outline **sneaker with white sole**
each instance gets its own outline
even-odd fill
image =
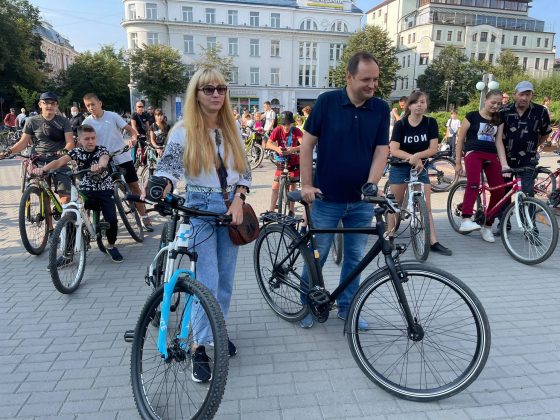
[[[490,243],[494,243],[495,242],[495,238],[493,233],[492,232],[491,228],[487,227],[483,227],[480,231],[483,240]]]
[[[209,361],[210,360],[205,351],[205,346],[198,346],[192,355],[192,380],[197,383],[204,382],[211,380],[212,374]]]
[[[464,219],[461,224],[459,228],[459,231],[465,233],[476,231],[481,229],[481,226],[478,224],[469,219]]]

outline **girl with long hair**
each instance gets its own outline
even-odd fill
[[[480,230],[482,239],[487,242],[496,242],[491,229],[494,218],[487,219],[483,227],[471,220],[482,171],[484,170],[488,184],[492,188],[504,183],[501,170],[508,167],[506,158],[505,149],[502,141],[503,131],[503,123],[501,119],[500,110],[502,103],[502,93],[497,90],[491,90],[486,95],[483,108],[479,111],[469,112],[461,124],[456,143],[456,171],[463,171],[462,152],[465,152],[464,158],[467,180],[467,184],[464,195],[462,207],[462,221],[459,230],[464,233]],[[504,188],[497,188],[491,191],[489,208],[493,208],[504,196]]]
[[[217,69],[203,67],[194,74],[187,88],[184,118],[172,127],[165,150],[154,176],[165,177],[174,185],[184,176],[186,180],[186,206],[208,211],[226,213],[232,215],[232,224],[241,224],[243,219],[242,205],[251,184],[251,173],[246,158],[240,132],[233,117],[225,78]],[[207,220],[196,218],[191,220],[193,227],[190,246],[198,254],[197,269],[197,278],[211,290],[216,297],[226,320],[231,300],[238,249],[231,241],[227,227],[210,224]],[[206,318],[197,320],[199,326],[193,334],[195,343],[193,347],[192,379],[197,382],[205,382],[211,379],[209,360],[204,347],[214,342]],[[218,169],[227,182],[227,191],[231,205],[227,207],[222,191]],[[229,341],[229,356],[235,355],[238,349]]]

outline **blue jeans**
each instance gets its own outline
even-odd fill
[[[189,247],[198,254],[198,260],[196,266],[196,280],[204,284],[212,293],[216,297],[225,319],[227,318],[233,289],[233,284],[239,247],[233,244],[230,239],[227,227],[216,227],[214,223],[203,218],[192,218],[191,222],[193,226],[192,235],[189,241]],[[187,192],[185,206],[224,214],[227,210],[222,193],[192,192]],[[206,316],[203,311],[197,310],[196,301],[192,308],[192,326],[195,343],[202,345],[212,343],[213,339],[211,330]],[[233,201],[233,191],[230,197]]]
[[[358,228],[371,226],[374,208],[373,204],[364,202],[342,203],[314,200],[311,212],[311,218],[314,228],[336,228],[341,219],[345,228]],[[341,282],[355,267],[363,257],[365,248],[368,238],[368,234],[343,234],[344,250],[340,279]],[[359,286],[360,278],[357,275],[337,299],[338,311],[348,311],[352,299]],[[315,241],[320,257],[321,267],[323,267],[329,254],[334,234],[315,234]],[[303,280],[309,283],[307,270],[303,271]]]

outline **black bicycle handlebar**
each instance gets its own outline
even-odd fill
[[[187,215],[193,217],[210,217],[214,218],[219,222],[225,224],[231,223],[232,219],[231,215],[207,211],[186,207],[184,205],[185,199],[177,195],[169,194],[162,200],[157,201],[153,200],[142,200],[140,196],[131,194],[126,194],[126,200],[134,202],[151,204],[155,206],[164,206],[163,211],[166,207],[180,211]]]

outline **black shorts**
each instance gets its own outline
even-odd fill
[[[128,161],[117,166],[123,170],[124,177],[126,182],[129,183],[138,182],[139,179],[137,175],[136,170],[132,161]]]

